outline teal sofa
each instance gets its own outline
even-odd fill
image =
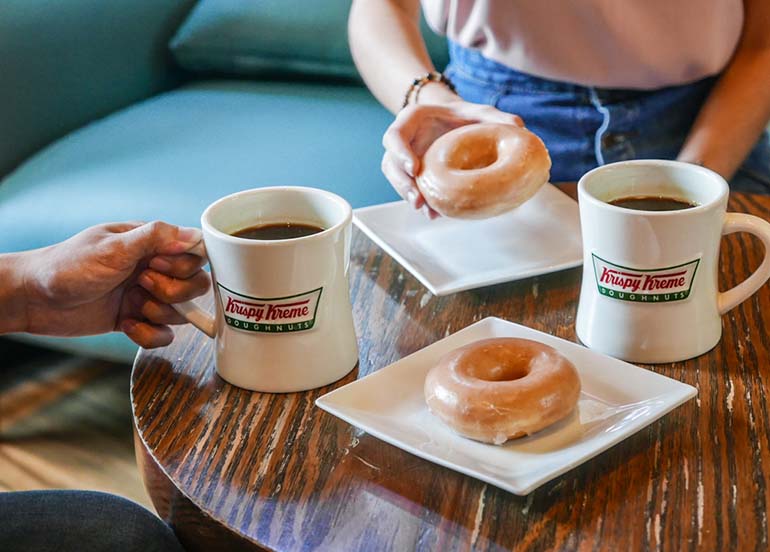
[[[168,41],[195,2],[186,0],[69,0],[60,3],[41,0],[4,0],[0,5],[0,227],[0,253],[27,250],[60,241],[90,225],[115,220],[164,220],[181,225],[198,225],[201,211],[216,198],[242,189],[272,185],[300,185],[320,187],[340,194],[357,207],[394,200],[396,196],[379,171],[382,133],[392,119],[359,81],[318,78],[201,79],[176,67],[168,51]],[[121,334],[72,339],[14,336],[53,348],[120,361],[132,361],[137,348]]]

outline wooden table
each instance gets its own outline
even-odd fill
[[[522,498],[411,455],[366,434],[315,407],[314,400],[331,389],[367,375],[486,316],[498,316],[575,341],[574,323],[581,271],[576,269],[440,298],[430,295],[419,282],[359,232],[354,234],[350,280],[360,349],[360,366],[337,384],[310,392],[284,395],[250,393],[225,384],[214,372],[211,341],[189,327],[181,328],[172,347],[139,354],[131,377],[137,455],[148,491],[160,515],[171,523],[188,550],[253,549],[259,545],[272,550],[502,550],[767,550],[770,465],[770,406],[766,397],[770,341],[763,322],[770,316],[770,291],[766,285],[751,299],[724,317],[724,336],[718,348],[692,361],[652,367],[656,371],[698,387],[699,396],[601,455]],[[753,238],[739,234],[723,241],[721,286],[733,286],[758,265],[763,247]],[[770,197],[733,194],[730,209],[770,218]]]

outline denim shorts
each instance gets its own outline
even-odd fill
[[[450,42],[450,62],[445,72],[456,87],[459,94],[467,101],[492,105],[501,110],[521,116],[527,127],[542,138],[549,150],[553,164],[550,179],[555,182],[576,181],[588,170],[607,163],[638,158],[675,159],[700,109],[716,80],[712,77],[689,84],[653,90],[631,90],[590,87],[544,79],[519,72],[486,58],[476,51]],[[730,183],[732,189],[770,194],[770,142],[765,131]]]

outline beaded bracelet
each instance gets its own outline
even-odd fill
[[[402,108],[406,107],[410,102],[410,98],[414,97],[414,102],[417,103],[420,90],[427,84],[430,82],[436,82],[441,83],[448,87],[451,92],[456,93],[455,85],[443,74],[438,72],[429,72],[423,76],[415,79],[407,91],[402,106]]]

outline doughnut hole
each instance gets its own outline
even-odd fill
[[[468,367],[468,375],[480,380],[494,382],[513,381],[526,377],[530,372],[530,364],[527,359],[495,354],[495,351],[490,351],[485,356],[476,358],[474,363]]]
[[[482,169],[491,165],[497,161],[498,157],[498,147],[496,137],[480,134],[468,135],[465,140],[461,140],[449,153],[447,161],[447,165],[450,169],[461,170],[471,170]]]

